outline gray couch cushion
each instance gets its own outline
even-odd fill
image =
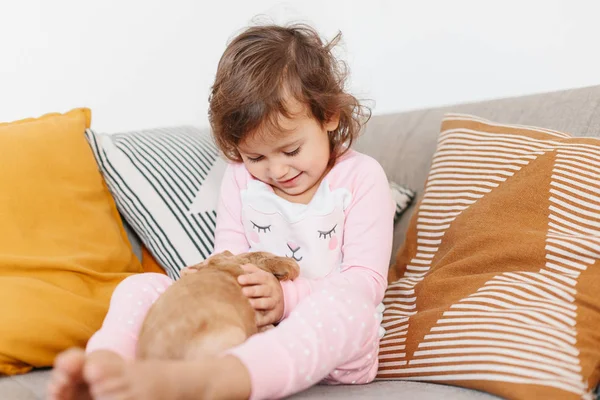
[[[393,382],[376,382],[368,385],[356,386],[316,386],[291,397],[295,400],[324,399],[408,399],[431,400],[445,399],[468,400],[492,400],[498,398],[481,392],[455,387],[425,383],[402,381]],[[21,400],[44,400],[46,396],[46,387],[50,374],[50,370],[40,370],[24,375],[4,378],[0,378],[0,399]]]
[[[0,378],[0,397],[4,399],[27,400],[36,400],[40,399],[27,387],[20,384],[17,380],[10,378]]]
[[[23,400],[42,400],[46,398],[46,390],[48,379],[50,375],[50,370],[46,369],[41,370],[35,370],[24,375],[17,375],[9,377],[0,378],[0,399]]]
[[[530,125],[562,131],[577,136],[600,136],[600,86],[590,87],[514,98],[510,98],[393,114],[373,117],[367,125],[365,132],[356,144],[356,149],[374,157],[382,164],[390,180],[403,183],[417,191],[417,197],[420,197],[435,149],[442,117],[446,112],[467,113],[502,123]],[[404,240],[404,234],[418,199],[405,213],[396,229],[393,252],[395,252]]]
[[[499,398],[482,392],[462,388],[428,383],[405,381],[385,381],[383,382],[376,382],[366,385],[324,386],[316,386],[306,391],[291,397],[290,399],[297,400],[324,399],[337,399],[341,400],[362,399],[394,399],[398,400],[402,399],[435,400],[443,399],[462,400],[493,400]]]
[[[142,248],[141,241],[139,237],[135,232],[132,227],[128,224],[124,218],[122,218],[125,231],[130,241],[132,248],[132,250],[137,257],[141,261],[142,259]]]

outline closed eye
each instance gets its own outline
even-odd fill
[[[334,233],[337,226],[337,223],[331,230],[327,231],[318,231],[319,235],[319,238],[328,239],[326,238],[331,238]]]
[[[284,152],[286,156],[292,157],[297,155],[298,154],[299,154],[301,147],[298,147],[298,148],[290,152]]]
[[[248,161],[253,162],[258,162],[262,160],[263,158],[263,156],[260,156],[256,157],[246,157]]]
[[[257,230],[259,233],[264,232],[271,231],[271,225],[266,226],[262,226],[258,225],[255,223],[251,221],[253,225],[253,228]]]

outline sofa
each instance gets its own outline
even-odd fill
[[[504,123],[531,125],[567,132],[575,136],[600,136],[600,86],[595,86],[526,96],[485,101],[481,102],[375,116],[369,121],[364,134],[356,145],[357,149],[374,157],[382,164],[390,180],[402,183],[416,190],[421,195],[435,149],[442,117],[447,112],[465,113]],[[483,392],[438,384],[409,381],[377,381],[368,385],[331,387],[317,386],[293,396],[294,399],[315,399],[319,398],[336,399],[409,399],[418,398],[422,400],[443,398],[454,399],[492,399],[496,397]],[[38,369],[26,374],[0,378],[0,399],[23,400],[44,399],[47,382],[51,371],[47,369]],[[394,239],[393,254],[395,254],[403,242],[406,230],[415,207],[416,200],[396,226]],[[136,254],[141,257],[140,240],[128,228],[127,232]]]

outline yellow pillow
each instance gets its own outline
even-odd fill
[[[159,273],[167,276],[166,272],[160,264],[156,260],[152,255],[148,249],[142,244],[142,255],[141,264],[144,272]]]
[[[141,265],[133,253],[113,200],[104,182],[84,135],[85,129],[90,127],[91,115],[90,109],[80,108],[64,114],[49,114],[38,118],[0,124],[0,374],[25,373],[33,367],[50,366],[57,353],[71,346],[84,346],[91,335],[100,327],[108,307],[112,291],[119,282],[130,274],[142,272]]]

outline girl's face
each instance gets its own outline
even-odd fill
[[[336,129],[339,122],[338,117],[322,125],[308,113],[304,105],[296,101],[290,101],[289,107],[292,118],[279,117],[279,125],[283,128],[283,132],[258,132],[250,135],[238,146],[238,150],[248,171],[257,179],[272,186],[275,192],[290,197],[300,196],[314,189],[320,182],[326,171],[331,152],[329,142],[328,132]]]

